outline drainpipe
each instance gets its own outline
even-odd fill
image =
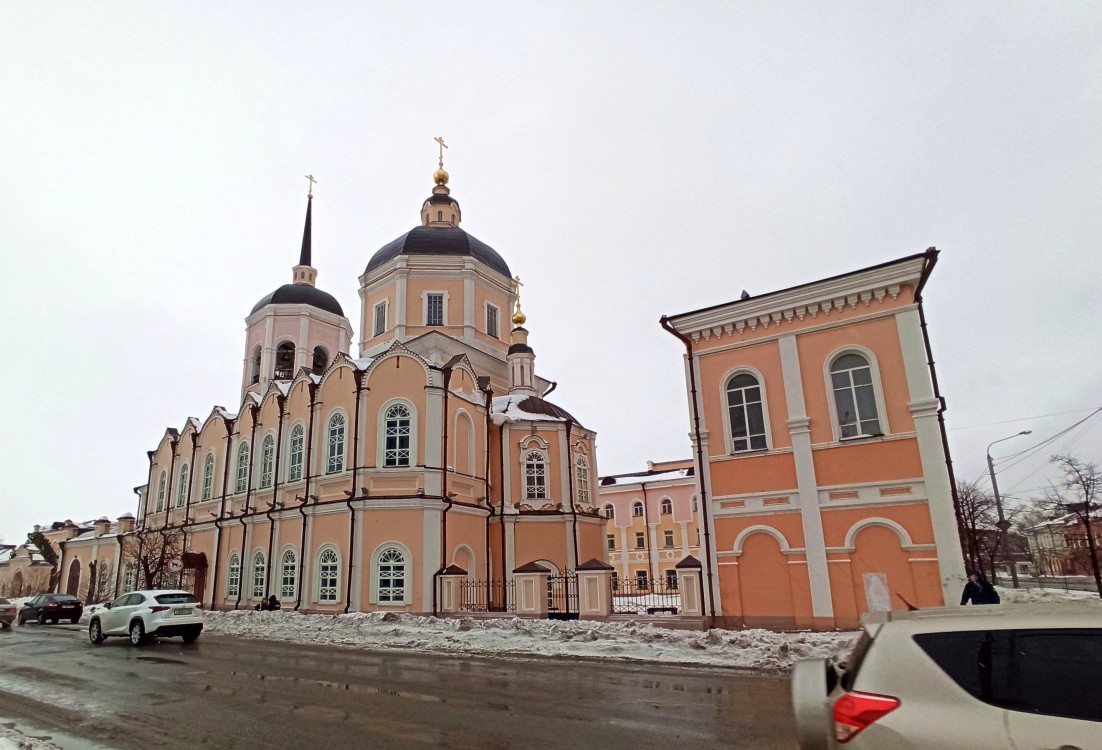
[[[557,387],[557,381],[550,381],[550,387],[542,394],[541,398],[545,398],[553,392]]]
[[[939,404],[937,414],[948,475],[949,475],[951,495],[958,528],[958,538],[962,540],[962,545],[968,548],[964,550],[969,560],[973,560],[974,552],[967,540],[954,470],[950,452],[944,415],[947,408],[945,400],[940,391],[923,305],[922,291],[937,261],[939,251],[934,247],[929,247],[925,254],[925,260],[920,279],[915,291],[915,301],[918,306],[920,323],[934,394]]]
[[[170,461],[170,465],[167,477],[167,491],[164,510],[165,514],[165,525],[168,525],[168,520],[172,507],[172,490],[174,483],[174,473],[175,461],[177,454],[179,442],[178,438],[172,440],[170,444],[172,451]]]
[[[442,467],[442,495],[447,505],[441,515],[441,562],[433,577],[432,607],[434,616],[438,616],[438,579],[447,566],[447,515],[453,504],[451,495],[448,491],[448,454],[449,432],[448,428],[450,420],[448,409],[449,403],[449,388],[452,370],[449,365],[441,369],[443,380],[443,392]]]
[[[185,527],[190,523],[190,509],[192,492],[192,488],[194,484],[195,462],[196,460],[199,442],[199,433],[194,431],[191,435],[192,441],[192,451],[189,469],[189,480],[187,490],[185,497],[185,517],[184,521]],[[186,542],[184,547],[186,550]]]
[[[280,456],[280,451],[282,443],[282,433],[286,412],[285,413],[286,399],[281,395],[277,395],[277,403],[279,410],[279,417],[277,429],[277,436],[273,470],[273,492],[272,501],[268,505],[270,509],[266,512],[269,522],[268,567],[266,573],[265,589],[270,595],[273,566],[274,524],[272,512],[276,506],[279,486],[278,476]]]
[[[243,531],[243,541],[242,580],[246,569],[251,570],[251,565],[247,568],[244,563],[251,557],[246,550],[246,546],[248,539],[245,517],[255,514],[251,506],[252,486],[252,469],[255,457],[255,438],[259,420],[259,407],[254,403],[250,411],[251,426],[249,448],[249,459],[247,467],[247,474],[245,506],[241,519]],[[235,610],[239,606],[243,594],[244,586],[240,586],[235,606]],[[270,569],[271,561],[269,558],[266,562],[266,575]]]
[[[224,464],[224,472],[220,508],[215,524],[217,530],[213,558],[213,568],[212,591],[210,607],[211,611],[215,610],[216,602],[220,551],[222,531],[221,521],[224,517],[225,513],[226,492],[228,484],[228,478],[232,430],[235,420],[230,420],[222,416],[226,432],[226,454]]]
[[[494,515],[491,497],[491,486],[489,478],[490,472],[490,436],[492,421],[491,417],[493,392],[491,387],[487,385],[485,401],[485,457],[484,480],[484,493],[489,511],[486,521],[485,536],[485,558],[486,580],[488,585],[491,578],[490,519]]]
[[[645,534],[645,538],[647,546],[647,560],[648,578],[653,579],[655,571],[653,566],[656,550],[650,545],[649,508],[649,501],[647,495],[646,481],[641,481],[640,484],[643,494],[643,502]],[[653,580],[651,580],[647,586],[653,586]]]
[[[672,327],[667,316],[662,316],[659,321],[661,326],[685,345],[688,361],[693,425],[696,447],[695,453],[696,471],[699,482],[701,512],[704,522],[705,559],[706,573],[708,581],[710,627],[714,627],[716,615],[714,599],[714,584],[713,579],[711,538],[708,521],[709,511],[707,491],[704,470],[704,459],[701,441],[700,418],[692,345],[691,339],[677,331]]]
[[[351,596],[355,555],[355,540],[356,514],[352,504],[356,497],[358,470],[360,419],[364,372],[359,370],[354,371],[356,401],[354,413],[353,442],[352,464],[353,468],[351,483],[351,488],[347,502],[349,511],[349,535],[347,576],[345,613],[349,613],[351,602]],[[363,497],[367,494],[365,490]]]
[[[242,551],[241,572],[239,582],[237,598],[234,604],[234,609],[237,610],[241,602],[246,582],[246,573],[251,570],[251,565],[247,564],[250,558],[246,548],[247,534],[246,518],[249,514],[247,505],[239,519],[242,527]]]
[[[571,461],[570,442],[571,433],[573,425],[573,421],[568,419],[565,424],[566,428],[567,446],[568,477],[569,502],[572,515],[572,531],[574,543],[573,547],[574,551],[574,569],[576,572],[579,565],[578,548],[577,511],[575,501],[575,467]]]
[[[310,494],[310,485],[312,477],[312,449],[314,430],[314,423],[317,392],[318,386],[312,380],[308,383],[309,405],[309,413],[307,443],[305,460],[306,470],[304,494],[303,502],[299,508],[302,519],[299,562],[299,580],[304,582],[305,564],[305,553],[307,522],[307,517],[305,511],[305,505],[313,498]],[[303,586],[299,585],[294,611],[298,611],[301,605]]]
[[[501,542],[502,566],[503,584],[509,573],[505,565],[506,559],[506,544],[507,538],[505,526],[504,466],[506,454],[504,440],[504,422],[499,426],[499,443],[501,451],[500,461],[498,462],[499,478],[499,484],[501,495],[501,524]]]

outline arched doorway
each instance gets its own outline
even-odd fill
[[[65,592],[74,596],[78,596],[80,576],[80,567],[79,560],[73,560],[69,567],[67,583]]]
[[[744,541],[737,569],[741,594],[743,623],[749,627],[767,627],[790,628],[794,626],[795,616],[789,564],[778,540],[770,532],[751,533]]]
[[[24,596],[23,587],[23,578],[22,571],[16,571],[12,580],[12,597],[20,597]]]

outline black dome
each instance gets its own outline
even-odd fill
[[[507,277],[512,277],[509,268],[500,255],[492,248],[458,227],[418,226],[378,250],[370,260],[365,270],[365,274],[402,254],[411,255],[449,255],[470,256],[492,268]]]
[[[259,301],[253,308],[250,314],[254,313],[269,304],[303,304],[312,306],[343,317],[343,312],[341,306],[333,296],[313,286],[306,284],[285,284]]]

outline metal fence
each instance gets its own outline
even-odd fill
[[[515,612],[515,582],[472,580],[467,580],[460,583],[460,610],[468,612]]]
[[[675,615],[681,613],[681,598],[676,578],[658,579],[649,579],[640,577],[621,579],[613,576],[612,583],[612,614],[635,614],[639,615],[670,614]]]
[[[551,576],[548,580],[548,619],[578,619],[579,606],[578,601],[578,579],[576,574],[568,573],[560,576]]]

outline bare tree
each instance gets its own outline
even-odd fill
[[[1052,484],[1038,504],[1049,513],[1050,517],[1073,516],[1084,529],[1088,561],[1094,576],[1098,593],[1102,598],[1102,571],[1100,565],[1098,543],[1095,537],[1094,528],[1102,528],[1102,507],[1099,502],[1099,492],[1102,487],[1102,470],[1093,462],[1086,462],[1067,454],[1052,456],[1051,462],[1058,466],[1062,475],[1060,479]]]
[[[134,565],[137,576],[135,585],[138,589],[166,585],[170,577],[169,562],[182,554],[184,537],[182,529],[177,527],[165,527],[151,530],[144,529],[127,536],[122,543],[122,560],[124,564]]]
[[[1003,528],[999,527],[997,506],[993,495],[979,488],[976,483],[958,483],[958,491],[965,546],[969,553],[968,568],[976,570],[986,570],[992,582],[997,582],[996,565],[998,561],[1014,566],[1014,549],[1004,549],[1003,541],[1012,525],[1024,510],[1021,506],[1009,506],[1004,502],[1004,515],[1008,523]],[[1012,534],[1007,542],[1014,542],[1015,549],[1021,546]],[[1010,559],[1003,560],[1004,556]]]
[[[108,562],[92,560],[88,565],[89,571],[88,582],[84,599],[86,604],[94,604],[104,602],[111,598],[112,592],[110,588],[111,567]]]

